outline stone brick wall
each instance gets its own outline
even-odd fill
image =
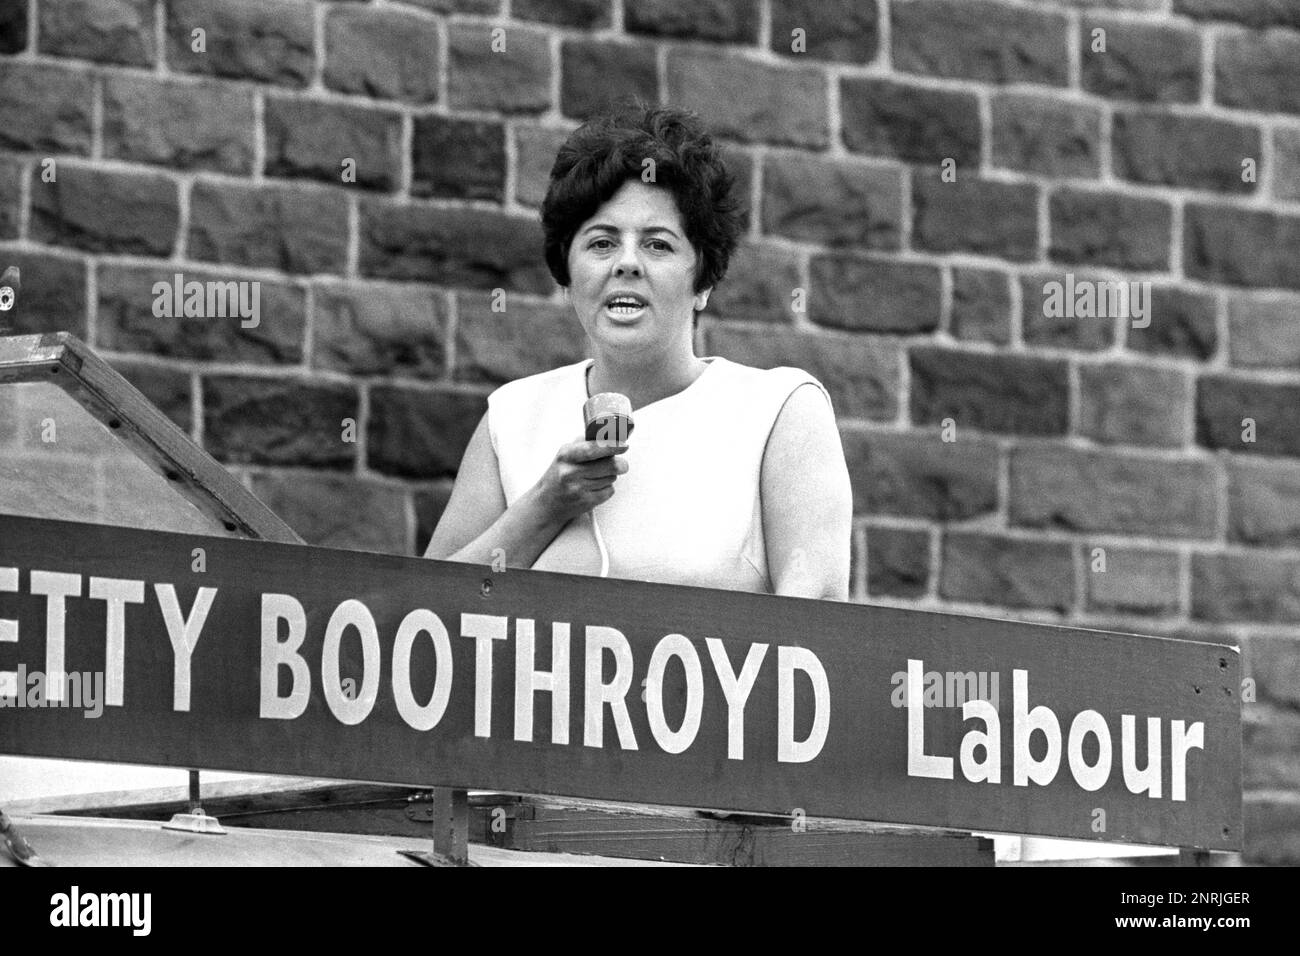
[[[70,329],[98,349],[312,542],[418,554],[437,520],[468,437],[494,384],[581,358],[585,345],[542,264],[536,209],[558,141],[606,97],[628,94],[697,109],[721,135],[751,200],[747,240],[700,328],[700,351],[758,365],[798,364],[822,378],[835,398],[855,487],[855,600],[1241,643],[1255,699],[1245,704],[1248,859],[1300,862],[1300,175],[1300,0],[17,0],[0,11],[0,261],[22,266],[27,297],[16,330]],[[260,281],[262,320],[155,317],[152,286],[180,271],[186,279]],[[1047,286],[1068,276],[1079,283],[1150,282],[1149,322],[1052,313]]]

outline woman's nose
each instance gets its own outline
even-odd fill
[[[642,266],[634,247],[626,246],[616,259],[614,267],[616,276],[640,276],[642,272]]]

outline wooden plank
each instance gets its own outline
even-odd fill
[[[689,865],[674,862],[582,854],[552,853],[522,851],[472,844],[469,853],[470,864],[483,867],[672,867]]]
[[[268,784],[254,787],[228,786],[239,782],[204,783],[202,804],[206,813],[219,819],[226,826],[284,830],[402,836],[425,841],[433,839],[430,817],[418,818],[410,812],[413,797],[424,792],[418,788],[334,781],[307,782],[297,778],[267,778]],[[66,798],[43,798],[11,804],[15,812],[107,818],[164,821],[187,809],[183,788],[161,788],[151,793],[130,792]]]
[[[0,383],[33,380],[32,371],[38,366],[47,366],[42,370],[47,374],[53,373],[53,366],[61,362],[61,358],[67,347],[64,340],[59,337],[61,333],[0,336]]]
[[[147,815],[153,812],[167,817],[182,810],[187,798],[188,788],[184,785],[169,786],[100,792],[55,794],[10,801],[6,804],[12,811],[31,814],[55,814],[152,818]],[[214,780],[204,776],[202,783],[203,800],[222,806],[245,807],[262,800],[270,801],[295,799],[294,795],[316,791],[331,791],[341,786],[354,786],[348,781],[307,781],[297,777],[261,775],[235,780]],[[384,786],[376,789],[390,791],[395,788]],[[397,788],[411,793],[413,788]]]
[[[566,808],[542,807],[515,820],[509,845],[516,849],[550,852],[585,853],[709,865],[752,866],[994,866],[993,842],[989,839],[954,833],[923,834],[913,830],[892,832],[888,828],[834,827],[811,819],[796,826],[773,823],[741,823],[706,817],[673,817]]]
[[[259,817],[264,814],[286,814],[345,808],[367,808],[395,804],[404,806],[410,796],[424,792],[418,788],[350,782],[330,782],[310,783],[294,778],[294,784],[221,793],[215,791],[216,784],[204,784],[202,802],[207,813],[225,817]],[[139,799],[139,795],[128,792],[110,796],[116,799],[97,801],[92,806],[82,799],[66,809],[51,809],[58,803],[47,798],[13,805],[18,809],[33,813],[32,803],[40,808],[39,812],[86,816],[140,819],[166,819],[185,808],[188,798],[180,795],[184,788],[170,788],[160,799]]]
[[[17,591],[0,593],[0,618],[15,620],[19,641],[0,644],[0,668],[45,669],[50,601],[30,588],[33,569],[140,581],[146,602],[125,607],[123,702],[90,721],[72,708],[31,707],[0,710],[0,752],[596,798],[738,811],[855,819],[1159,845],[1235,850],[1240,842],[1239,654],[1228,646],[866,606],[518,570],[500,574],[458,563],[0,516],[0,568],[17,568]],[[910,665],[919,696],[921,671],[1001,675],[1004,689],[989,720],[965,718],[962,706],[896,706]],[[71,596],[64,601],[66,670],[89,673],[106,668],[106,602]],[[1131,790],[1122,773],[1121,716],[1154,721],[1163,755],[1157,795]],[[204,587],[210,602],[194,655],[180,672],[160,600],[169,584],[187,615]],[[1032,715],[1056,723],[1061,740],[1051,778],[1015,783],[1018,766],[1039,756],[1020,731]],[[987,765],[998,782],[973,780],[961,747],[986,726],[1001,728]],[[738,673],[752,654],[760,664],[743,708],[728,703],[718,668]],[[1067,757],[1069,731],[1083,722],[1114,742],[1105,774],[1096,745]],[[567,694],[515,692],[558,660]],[[394,681],[396,637],[405,621],[411,654],[395,671],[410,695],[400,707]],[[446,703],[427,730],[417,725],[436,691]],[[207,572],[190,573],[189,551],[200,542],[207,550]],[[1200,742],[1171,753],[1175,730]],[[1106,810],[1107,830],[1093,829],[1098,807]],[[367,659],[359,627],[373,634]],[[1142,733],[1135,762],[1146,766]]]
[[[202,803],[206,813],[231,826],[323,832],[357,833],[430,838],[433,817],[431,801],[418,798],[430,792],[422,788],[341,781],[305,781],[300,778],[269,777],[252,780],[204,782]],[[183,787],[156,788],[152,790],[46,797],[10,803],[13,812],[164,821],[185,810],[188,801]],[[469,840],[488,844],[493,811],[508,807],[511,813],[525,798],[511,795],[480,793],[467,796]]]
[[[471,804],[481,812],[499,806],[525,819],[536,819],[539,814],[548,818],[560,814],[599,814],[607,816],[629,816],[659,821],[659,825],[670,827],[681,821],[719,821],[736,825],[793,828],[794,818],[782,815],[711,811],[677,806],[636,804],[623,801],[610,801],[548,796],[515,796],[482,792],[471,795]],[[970,835],[963,831],[932,827],[922,827],[857,820],[826,818],[811,818],[804,821],[807,828],[830,832],[870,833],[882,835],[936,837]]]

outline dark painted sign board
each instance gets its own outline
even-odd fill
[[[1235,647],[871,606],[487,567],[348,551],[0,515],[0,753],[507,791],[1226,850],[1241,847],[1240,659]]]

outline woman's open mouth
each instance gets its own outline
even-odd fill
[[[615,294],[606,299],[605,306],[606,313],[613,318],[621,320],[633,319],[639,317],[645,310],[648,302],[639,296],[631,294]]]

